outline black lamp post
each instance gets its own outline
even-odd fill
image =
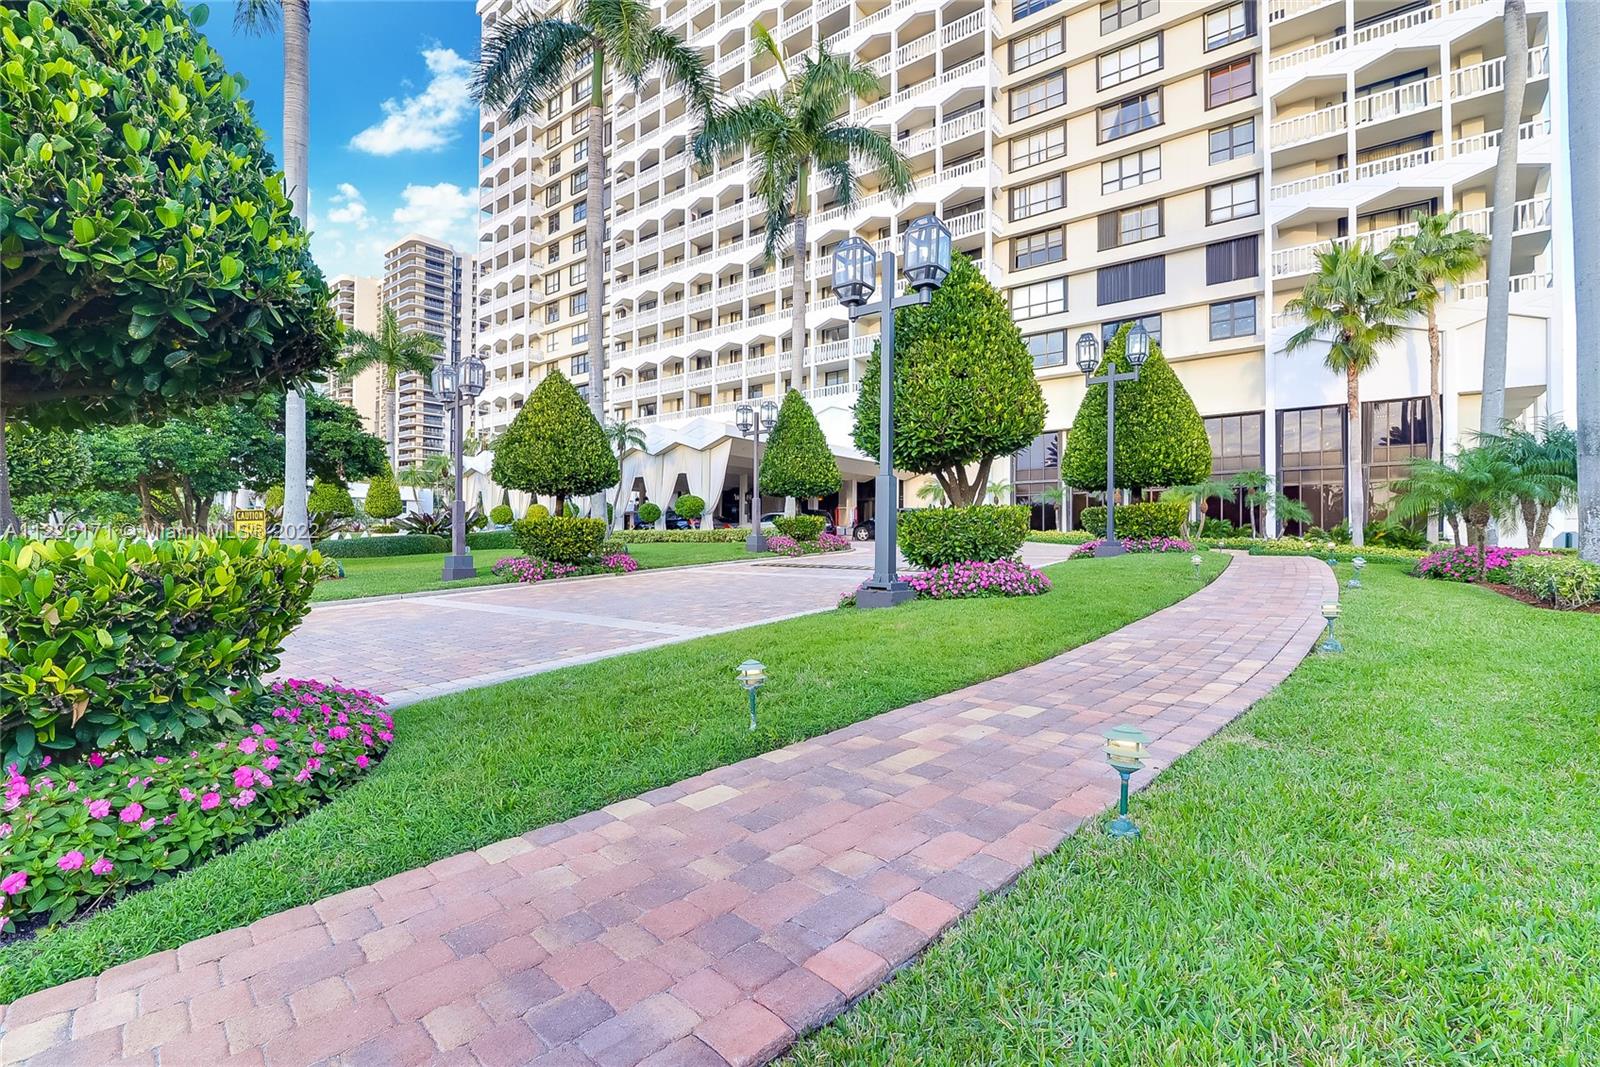
[[[1142,324],[1134,324],[1126,339],[1125,353],[1134,370],[1130,372],[1117,372],[1113,362],[1107,360],[1104,374],[1097,377],[1093,374],[1099,363],[1099,346],[1094,333],[1084,332],[1077,341],[1077,362],[1081,371],[1087,375],[1086,385],[1106,384],[1107,388],[1107,432],[1106,531],[1102,543],[1095,553],[1098,558],[1120,555],[1125,551],[1115,533],[1114,519],[1115,501],[1115,459],[1114,455],[1115,391],[1117,382],[1138,381],[1140,370],[1148,355],[1149,336]]]
[[[883,290],[871,304],[877,284],[877,256],[871,245],[857,236],[849,237],[837,246],[833,255],[833,288],[854,322],[864,314],[880,314],[882,323],[880,366],[880,470],[876,480],[875,564],[873,577],[858,591],[857,604],[863,608],[888,607],[914,598],[914,590],[896,575],[898,487],[893,468],[894,310],[928,303],[951,271],[951,233],[933,214],[913,220],[904,236],[905,273],[911,292],[896,297],[897,260],[893,249],[884,251],[882,272]]]
[[[777,419],[778,407],[774,400],[763,401],[758,410],[749,403],[740,404],[736,410],[736,422],[742,434],[754,438],[754,455],[753,530],[746,543],[748,552],[758,553],[766,551],[767,547],[761,520],[761,499],[760,480],[762,456],[762,436],[771,432]]]
[[[444,560],[442,580],[452,581],[475,577],[476,572],[472,557],[466,547],[465,512],[463,494],[463,458],[464,448],[462,428],[464,403],[469,403],[482,393],[486,385],[486,366],[477,356],[469,356],[466,360],[436,366],[433,373],[432,389],[451,410],[451,445],[454,463],[454,497],[452,511],[452,553]]]

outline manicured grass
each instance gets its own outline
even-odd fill
[[[394,747],[374,775],[313,815],[83,921],[0,951],[0,1002],[442,858],[558,821],[728,763],[1031,664],[1100,636],[1186,596],[1195,586],[1187,555],[1132,555],[1091,565],[1065,564],[1048,569],[1057,586],[1047,595],[1026,599],[918,602],[888,611],[839,610],[645,651],[399,708]],[[737,664],[754,654],[767,663],[769,680],[761,695],[761,730],[747,732],[745,695],[733,677]],[[1227,564],[1224,556],[1208,554],[1206,574],[1213,577]]]
[[[479,573],[476,578],[448,583],[440,580],[444,555],[364,558],[344,560],[345,579],[321,582],[313,594],[313,601],[327,601],[469,587],[500,582],[489,570],[501,559],[520,554],[514,549],[480,549],[471,552]],[[708,543],[658,543],[629,545],[629,552],[643,569],[728,561],[751,557],[742,544]]]
[[[1311,656],[1273,695],[1173,767],[1132,804],[1144,838],[1117,843],[1088,826],[876,994],[798,1048],[799,1064],[1566,1064],[1600,1064],[1600,626],[1597,617],[1536,610],[1469,586],[1409,579],[1398,566],[1372,566],[1354,596],[1346,593],[1342,656]]]

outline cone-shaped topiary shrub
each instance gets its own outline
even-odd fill
[[[760,485],[762,493],[774,496],[805,498],[830,494],[840,489],[841,476],[837,463],[811,407],[799,391],[790,390],[784,399],[761,462]]]
[[[404,505],[394,478],[386,464],[384,470],[374,477],[369,484],[364,510],[370,516],[376,519],[389,519],[399,516],[404,510]]]
[[[537,387],[517,417],[496,443],[491,477],[502,486],[556,498],[556,514],[563,514],[566,498],[597,493],[615,485],[620,479],[620,466],[601,426],[573,385],[558,372],[551,372]]]

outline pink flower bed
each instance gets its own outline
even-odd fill
[[[1174,552],[1193,552],[1192,542],[1179,538],[1162,537],[1143,539],[1121,539],[1124,550],[1130,553]],[[1105,543],[1103,538],[1087,542],[1071,555],[1070,559],[1085,559],[1094,558],[1094,552]]]
[[[1462,582],[1478,581],[1481,570],[1485,581],[1504,584],[1508,579],[1512,562],[1521,557],[1532,555],[1542,556],[1551,554],[1543,551],[1497,546],[1488,547],[1485,559],[1476,546],[1469,545],[1445,549],[1426,556],[1419,560],[1412,572],[1414,576]]]
[[[575,565],[557,563],[525,557],[511,557],[499,561],[492,568],[493,574],[507,581],[530,583],[556,578],[569,577],[581,573],[581,568]]]
[[[765,539],[769,550],[777,554],[794,557],[811,554],[846,550],[851,547],[851,542],[845,537],[824,532],[819,534],[815,541],[799,541],[787,535],[775,534]]]
[[[393,724],[382,699],[372,693],[314,681],[275,682],[260,720],[218,739],[169,755],[94,752],[77,765],[47,765],[29,778],[7,767],[4,810],[0,817],[0,941],[18,932],[20,926],[52,925],[150,883],[162,881],[258,833],[299,816],[372,769],[393,741]]]
[[[1052,588],[1051,582],[1043,573],[1017,560],[998,560],[991,562],[973,561],[949,564],[921,573],[909,575],[906,580],[916,592],[919,598],[942,599],[969,597],[1041,595]]]
[[[600,566],[606,571],[614,573],[632,573],[638,570],[639,566],[636,560],[630,555],[624,552],[620,552],[607,555],[602,558]]]

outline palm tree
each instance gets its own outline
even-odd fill
[[[303,226],[308,226],[309,62],[309,0],[240,0],[235,10],[235,29],[248,34],[264,34],[282,25],[284,84],[283,108],[283,151],[285,182],[294,215]],[[303,395],[292,387],[285,392],[285,493],[282,528],[293,542],[309,548],[307,501],[305,403]]]
[[[756,166],[753,184],[766,212],[766,253],[775,260],[786,242],[792,240],[791,387],[805,393],[806,307],[809,215],[812,175],[822,175],[831,182],[835,203],[846,207],[859,197],[863,166],[874,168],[878,181],[899,198],[910,191],[913,184],[908,161],[885,134],[841,119],[852,100],[872,100],[882,91],[877,77],[867,66],[828,52],[822,45],[803,58],[799,74],[792,78],[781,48],[759,22],[751,27],[756,47],[771,53],[779,66],[783,84],[748,100],[712,112],[694,139],[694,155],[699,166],[710,167],[717,159],[748,150]],[[782,368],[774,366],[775,392],[782,393]]]
[[[1520,499],[1519,508],[1523,527],[1528,535],[1528,547],[1537,548],[1542,544],[1553,508],[1572,504],[1576,498],[1578,453],[1577,434],[1557,419],[1544,418],[1533,428],[1510,427],[1503,435],[1480,434],[1480,441],[1484,447],[1497,450],[1526,474],[1540,479],[1537,491]]]
[[[408,332],[403,330],[392,307],[384,306],[377,333],[369,334],[359,330],[347,330],[347,352],[340,369],[342,374],[352,377],[370,368],[378,368],[382,374],[384,387],[390,396],[389,430],[391,443],[391,467],[399,471],[398,442],[398,378],[401,373],[430,374],[443,348],[441,339],[425,332]]]
[[[1161,492],[1161,499],[1181,502],[1191,507],[1198,505],[1200,532],[1203,533],[1206,519],[1206,504],[1212,498],[1224,499],[1237,496],[1238,485],[1232,477],[1224,476],[1211,478],[1199,483],[1173,486]],[[1187,510],[1180,529],[1180,536],[1185,540],[1189,539],[1191,516]]]
[[[613,77],[623,79],[638,94],[648,76],[659,73],[667,85],[679,87],[696,111],[708,115],[715,101],[716,84],[699,52],[656,23],[653,8],[642,0],[576,0],[566,16],[520,13],[498,23],[483,44],[473,92],[485,109],[501,111],[512,121],[533,114],[588,68],[590,88],[587,123],[586,192],[586,292],[588,323],[589,402],[596,419],[604,423],[605,350],[604,346],[605,196],[606,183],[605,138],[609,85]],[[605,494],[597,493],[591,510],[602,513]]]
[[[400,485],[408,488],[432,490],[441,499],[449,497],[453,489],[453,462],[450,456],[443,454],[427,456],[422,462],[400,472],[397,479]],[[434,510],[439,510],[441,504],[436,500]],[[446,504],[453,502],[445,499]]]
[[[1055,507],[1057,511],[1057,528],[1064,531],[1066,527],[1066,509],[1071,497],[1071,491],[1060,481],[1038,492],[1039,499]]]
[[[1503,106],[1494,185],[1490,233],[1480,426],[1494,433],[1504,425],[1512,242],[1514,232],[1519,140],[1528,68],[1528,50],[1525,0],[1504,0],[1503,31],[1505,48]]]
[[[1570,191],[1574,220],[1574,270],[1577,291],[1576,414],[1579,441],[1578,472],[1579,552],[1584,559],[1600,565],[1600,191],[1592,180],[1574,183]],[[1571,80],[1568,110],[1569,157],[1577,174],[1590,173],[1600,152],[1600,79],[1585,77]],[[1568,70],[1593,70],[1600,57],[1600,4],[1568,4],[1566,36]]]
[[[1407,477],[1392,483],[1397,495],[1389,516],[1396,521],[1420,518],[1437,511],[1466,525],[1469,543],[1479,550],[1479,578],[1486,567],[1486,553],[1490,524],[1514,528],[1524,499],[1543,498],[1559,490],[1559,478],[1522,469],[1502,448],[1479,446],[1459,451],[1453,462],[1419,459],[1412,462]]]
[[[997,478],[989,482],[985,490],[985,497],[997,504],[1003,504],[1007,497],[1011,495],[1013,488],[1011,484],[1002,479]]]
[[[1443,296],[1443,286],[1456,285],[1479,269],[1483,261],[1483,240],[1476,232],[1455,227],[1458,212],[1451,211],[1419,218],[1416,233],[1398,238],[1390,245],[1389,252],[1394,269],[1401,275],[1403,288],[1413,293],[1412,302],[1417,310],[1426,315],[1430,358],[1430,416],[1434,458],[1443,458],[1443,434],[1440,335],[1437,318],[1437,306]]]
[[[646,447],[646,437],[639,424],[623,417],[606,423],[604,429],[608,439],[617,453],[620,471],[624,459],[629,452]],[[619,477],[615,502],[608,519],[608,523],[621,514],[621,502],[625,481]]]
[[[1300,295],[1286,303],[1286,310],[1301,317],[1307,325],[1288,339],[1285,350],[1292,353],[1322,339],[1330,343],[1324,362],[1329,369],[1345,376],[1347,400],[1347,515],[1354,545],[1364,545],[1363,443],[1360,412],[1359,376],[1376,365],[1381,347],[1395,341],[1406,313],[1405,294],[1382,258],[1358,240],[1343,245],[1335,244],[1317,254],[1318,266]]]
[[[936,480],[925,484],[918,489],[917,494],[919,498],[930,502],[930,506],[944,506],[947,499],[943,488]]]

